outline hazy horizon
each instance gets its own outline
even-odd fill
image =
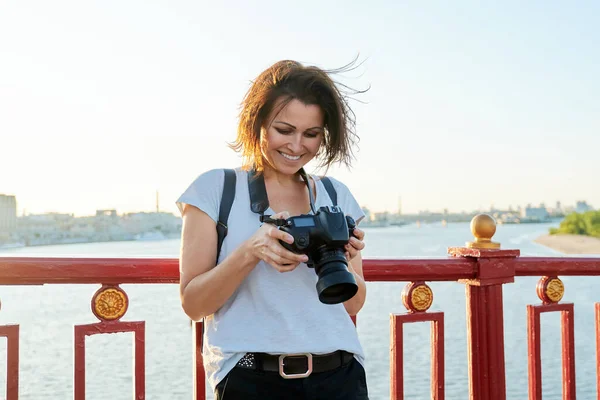
[[[403,213],[415,213],[421,210],[456,212],[543,203],[552,207],[558,200],[567,207],[582,199],[599,208],[600,90],[600,28],[597,23],[600,3],[583,1],[576,4],[508,1],[499,4],[461,3],[346,2],[343,8],[314,1],[291,4],[271,1],[223,5],[212,2],[133,2],[28,1],[0,2],[0,193],[17,196],[18,214],[52,212],[93,215],[96,209],[115,209],[120,213],[155,210],[156,190],[160,192],[161,210],[178,214],[174,202],[197,175],[209,169],[237,167],[241,159],[225,144],[235,138],[238,108],[251,80],[272,63],[282,59],[292,59],[326,68],[340,67],[359,55],[363,66],[339,79],[357,89],[372,87],[353,104],[361,142],[352,171],[333,167],[328,173],[346,183],[361,205],[375,211],[396,210],[401,197]]]
[[[453,214],[484,212],[496,211],[507,211],[512,210],[516,212],[521,208],[525,208],[529,205],[534,208],[543,204],[547,209],[555,209],[556,202],[553,203],[545,203],[535,204],[531,203],[525,204],[510,205],[506,207],[497,207],[493,204],[487,207],[483,207],[469,210],[467,209],[453,210],[447,209],[448,213]],[[67,210],[63,211],[50,210],[35,212],[30,212],[29,210],[20,208],[17,200],[17,216],[22,217],[26,215],[38,215],[59,213],[60,214],[72,214],[76,217],[91,217],[95,216],[97,211],[105,210],[103,211],[112,210],[111,208],[90,208],[86,213],[75,213]],[[421,213],[431,213],[436,214],[445,212],[445,208],[438,208],[436,209],[426,209],[415,211],[407,211],[400,209],[402,215],[415,215]],[[154,209],[133,210],[116,210],[118,215],[123,215],[133,213],[152,213],[157,211],[156,203]],[[163,207],[161,202],[159,201],[158,211],[179,215],[179,210],[172,210],[170,206]],[[399,211],[397,207],[393,209],[372,209],[365,205],[361,205],[361,207],[369,209],[370,212],[385,212],[396,213]],[[576,204],[565,204],[560,201],[562,210],[575,208]],[[596,209],[598,208],[588,202],[586,203]],[[585,199],[581,199],[577,201],[585,201]],[[0,195],[7,195],[4,193],[0,193]]]

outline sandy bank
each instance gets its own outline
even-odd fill
[[[536,239],[535,242],[563,253],[568,254],[600,254],[600,239],[587,236],[577,235],[570,235],[562,234],[560,235],[544,235]]]

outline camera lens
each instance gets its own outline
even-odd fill
[[[344,302],[348,300],[354,296],[358,290],[358,286],[354,277],[347,269],[347,261],[343,249],[318,249],[315,255],[315,271],[319,277],[316,286],[319,299],[323,304],[336,304]]]

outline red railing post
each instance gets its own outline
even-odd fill
[[[194,377],[193,396],[193,400],[206,400],[205,373],[203,365],[203,357],[202,353],[203,345],[203,340],[204,320],[196,322],[192,322],[193,330],[193,373]]]
[[[125,314],[129,306],[129,299],[125,291],[117,285],[104,285],[92,296],[91,305],[92,312],[101,321],[96,323],[81,325],[74,325],[74,400],[86,400],[86,376],[85,337],[91,335],[130,332],[134,332],[134,364],[134,400],[145,400],[145,321],[125,322],[120,320]]]
[[[491,241],[496,228],[494,219],[487,215],[483,214],[475,217],[471,223],[471,229],[476,239],[472,242],[468,242],[466,247],[456,247],[447,249],[451,256],[475,258],[477,265],[475,278],[461,280],[466,286],[467,326],[469,378],[470,400],[506,400],[503,315],[502,290],[502,284],[514,282],[516,258],[519,254],[519,250],[500,250],[499,244]]]
[[[19,332],[19,325],[4,325],[0,327],[0,337],[7,337],[6,384],[6,400],[17,400],[19,392],[19,339],[20,341]]]
[[[576,400],[575,363],[574,328],[574,303],[561,304],[545,302],[543,305],[527,305],[528,354],[529,392],[529,400],[535,400],[542,399],[542,375],[540,314],[547,312],[561,312],[562,347],[562,384],[563,400]]]
[[[444,312],[427,312],[433,302],[433,290],[424,282],[420,281],[407,284],[402,293],[402,300],[408,312],[403,314],[390,314],[390,323],[390,396],[390,400],[404,400],[404,378],[403,374],[404,368],[403,328],[405,323],[431,322],[431,400],[444,400],[445,396],[444,359]]]
[[[597,399],[600,400],[600,303],[595,303],[595,318],[596,340],[596,369],[597,391]]]

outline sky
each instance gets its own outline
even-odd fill
[[[160,210],[177,213],[175,200],[199,174],[210,169],[238,167],[242,159],[226,145],[235,138],[240,103],[253,78],[277,60],[290,59],[325,68],[339,67],[358,57],[362,64],[358,69],[335,79],[358,89],[371,88],[352,102],[360,141],[352,169],[335,166],[327,173],[347,184],[361,205],[375,211],[396,210],[400,201],[404,213],[447,209],[455,212],[561,201],[566,206],[582,199],[600,208],[600,24],[600,3],[593,1],[566,2],[528,1],[477,2],[358,1],[332,2],[233,1],[224,2],[148,0],[56,1],[7,0],[0,2],[0,193],[17,196],[18,214],[52,212],[93,215],[96,209],[116,209],[120,213],[155,210],[158,190]]]

